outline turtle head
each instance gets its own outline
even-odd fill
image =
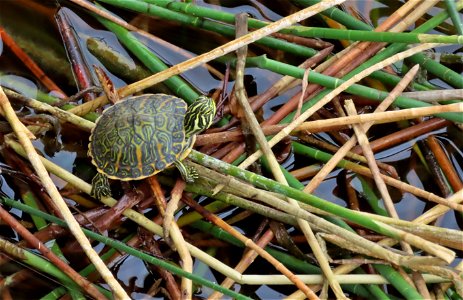
[[[186,137],[190,137],[208,128],[212,125],[216,112],[216,107],[215,103],[213,99],[202,95],[196,101],[189,105],[186,113],[184,121],[184,125],[185,133]]]

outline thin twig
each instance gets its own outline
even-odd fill
[[[20,94],[8,89],[4,89],[4,93],[8,96],[22,101],[25,105],[40,111],[49,113],[60,119],[60,121],[64,122],[68,122],[73,124],[85,131],[90,132],[94,126],[94,123],[79,117],[77,117],[73,114],[67,111],[61,109],[55,106],[50,105],[29,97]]]

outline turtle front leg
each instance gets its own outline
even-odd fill
[[[197,172],[194,168],[185,166],[181,161],[175,161],[174,163],[176,167],[179,171],[180,172],[182,177],[185,182],[190,183],[194,182],[198,177],[198,173]]]
[[[111,196],[111,190],[109,184],[108,178],[103,174],[99,173],[97,173],[92,180],[92,184],[91,195],[96,198],[100,199],[105,196]]]

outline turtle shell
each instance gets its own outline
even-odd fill
[[[105,110],[97,120],[90,137],[89,152],[93,163],[99,172],[112,179],[125,180],[136,180],[145,178],[155,174],[165,169],[175,161],[180,160],[187,156],[193,144],[193,139],[185,140],[184,121],[187,105],[182,99],[173,96],[162,94],[147,94],[139,96],[131,97],[118,102]]]

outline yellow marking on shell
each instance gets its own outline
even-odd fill
[[[152,174],[148,175],[143,175],[138,177],[130,178],[120,178],[116,176],[112,175],[110,175],[106,174],[103,170],[98,169],[100,172],[101,173],[105,174],[109,179],[117,180],[122,181],[126,181],[141,180],[152,176],[160,172],[159,170],[158,170]]]
[[[159,154],[162,156],[163,155],[162,148],[163,145],[160,143],[159,142],[156,146]],[[154,165],[154,169],[158,171],[159,171],[161,170],[157,170],[156,165]],[[158,159],[163,159],[163,157],[159,157]]]
[[[196,139],[196,135],[193,135],[190,139],[190,145],[186,150],[185,148],[182,154],[178,159],[180,161],[184,160],[190,153],[194,145]],[[184,142],[184,143],[188,143],[188,140]]]
[[[139,170],[142,170],[143,165],[142,164],[142,156],[141,149],[137,148],[136,150],[137,162],[138,162],[137,167]]]
[[[117,155],[115,165],[114,163],[115,173],[117,173],[119,171],[120,161],[122,155],[122,151],[119,151]],[[105,167],[105,169],[107,165],[106,163]]]
[[[97,168],[98,172],[103,174],[107,176],[108,178],[123,181],[140,180],[149,177],[162,171],[163,170],[156,170],[156,167],[152,174],[139,176],[134,178],[120,178],[114,175],[110,175],[106,173],[103,169],[107,169],[108,165],[113,165],[110,161],[106,162],[104,166],[98,167],[97,162],[91,153],[93,132],[93,128],[91,134],[89,141],[89,155],[91,159],[92,164]],[[192,146],[194,142],[188,143],[188,141],[183,141],[182,144],[184,148],[181,152],[176,155],[176,160],[182,160],[187,157],[191,150]],[[163,145],[160,143],[156,145],[156,146],[159,151],[157,152],[161,154],[160,160],[163,161],[166,159],[164,154],[166,153],[162,152]],[[141,152],[141,149],[137,149],[137,153],[136,153],[138,161],[137,165],[141,169],[142,165],[140,156]],[[117,156],[117,162],[114,167],[116,167],[118,171],[120,167],[119,161],[123,152],[119,152]],[[126,98],[113,105],[114,106],[122,105],[122,103],[127,101],[130,99]],[[147,99],[152,95],[141,95],[143,96],[131,97],[131,100],[136,100],[133,98],[143,97]],[[162,101],[160,106],[163,107],[169,104],[170,105],[170,101]],[[161,96],[165,96],[170,98],[174,98],[167,95],[158,95]],[[170,167],[171,163],[165,166]],[[97,119],[96,124],[99,123]],[[98,147],[98,145],[95,146]]]

